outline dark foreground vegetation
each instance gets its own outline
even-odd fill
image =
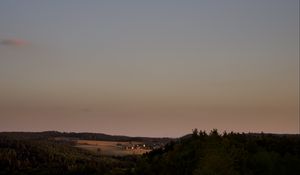
[[[193,134],[172,141],[162,148],[154,150],[151,152],[142,156],[109,157],[99,155],[74,147],[70,143],[56,141],[47,137],[36,137],[38,134],[31,133],[32,137],[27,133],[0,133],[0,174],[79,174],[93,174],[114,175],[114,174],[143,175],[239,175],[300,175],[300,135],[249,134],[225,133],[221,135],[215,130],[207,134],[205,132],[194,130]]]

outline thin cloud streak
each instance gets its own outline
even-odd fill
[[[0,42],[1,45],[12,46],[21,46],[28,45],[29,43],[28,41],[21,39],[12,38],[10,39],[2,39]]]

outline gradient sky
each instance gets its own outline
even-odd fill
[[[0,0],[0,131],[42,131],[46,130],[99,132],[135,136],[168,136],[177,137],[191,132],[194,127],[203,130],[218,129],[222,131],[292,133],[296,133],[298,129],[299,18],[299,0],[209,0],[203,1],[189,0],[185,1],[167,0],[136,1],[128,0],[113,1],[75,0],[44,1],[34,0]]]

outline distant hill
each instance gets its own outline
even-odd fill
[[[111,135],[100,133],[93,133],[83,132],[79,133],[73,132],[67,132],[49,131],[45,131],[43,132],[0,132],[0,137],[7,137],[16,139],[21,140],[28,139],[32,140],[41,139],[49,139],[57,137],[61,137],[79,139],[88,140],[92,140],[113,141],[130,141],[149,142],[153,143],[154,142],[166,143],[174,139],[170,138],[164,138],[144,137],[134,137],[118,135]]]

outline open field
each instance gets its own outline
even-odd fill
[[[104,141],[86,140],[77,140],[76,143],[75,147],[81,148],[87,150],[92,151],[99,154],[113,156],[122,156],[135,154],[136,155],[140,155],[145,153],[151,151],[151,149],[146,147],[143,142],[132,142],[128,141],[126,142],[108,141]]]

